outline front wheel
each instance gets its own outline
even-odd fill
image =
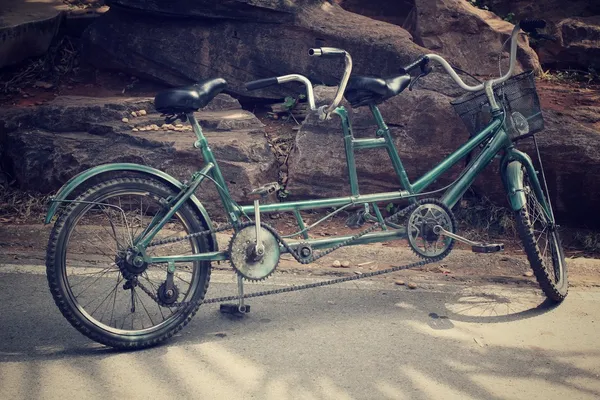
[[[522,188],[525,200],[523,207],[516,211],[517,229],[534,274],[542,290],[548,298],[556,302],[560,302],[566,297],[568,290],[567,268],[562,247],[556,225],[552,222],[555,218],[549,213],[553,211],[546,212],[540,200],[537,196],[527,171],[524,167],[521,167],[522,173]]]

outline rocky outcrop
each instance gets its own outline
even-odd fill
[[[189,179],[192,173],[202,166],[201,152],[193,147],[195,137],[192,131],[133,131],[131,127],[142,127],[154,124],[161,125],[165,123],[158,113],[153,112],[152,99],[129,98],[105,98],[59,97],[54,101],[44,106],[34,108],[5,110],[0,115],[0,155],[5,168],[16,181],[19,188],[46,193],[53,192],[78,172],[97,165],[114,162],[132,162],[151,166],[162,170],[182,180]],[[235,199],[239,201],[247,200],[246,196],[252,188],[277,179],[275,160],[267,144],[262,123],[250,113],[242,110],[238,102],[228,95],[220,94],[209,106],[196,114],[202,126]],[[198,191],[199,196],[207,201],[209,206],[219,198],[213,185],[207,181]],[[130,113],[141,109],[147,110],[149,114],[133,118]],[[121,122],[124,117],[131,119],[128,123]]]
[[[442,54],[461,68],[473,74],[486,75],[498,75],[498,57],[501,53],[507,70],[508,46],[503,47],[514,25],[503,20],[493,13],[474,7],[466,0],[405,0],[400,3],[381,1],[339,0],[341,6],[351,11],[400,25],[412,34],[416,43],[436,53]],[[520,38],[519,43],[517,71],[532,69],[537,71],[540,67],[536,54],[530,47],[526,38]]]
[[[557,42],[541,41],[533,44],[539,55],[540,61],[544,66],[563,69],[569,68],[587,71],[590,67],[596,70],[600,69],[600,2],[587,0],[573,0],[566,3],[561,0],[534,1],[528,0],[487,0],[483,2],[494,12],[501,16],[512,15],[515,20],[530,18],[545,19],[548,23],[547,32],[556,37]]]
[[[501,19],[494,13],[474,7],[469,2],[462,0],[421,0],[416,2],[416,28],[414,35],[417,43],[429,49],[447,56],[464,69],[474,74],[498,76],[498,60],[499,54],[503,55],[505,72],[508,68],[507,62],[509,47],[504,45],[513,29],[513,25]],[[520,65],[517,70],[530,69],[539,70],[539,64],[536,53],[529,47],[527,38],[520,36],[517,58]]]
[[[600,109],[597,105],[600,98],[591,92],[584,95],[591,101],[573,109],[564,108],[565,94],[555,90],[542,88],[540,92],[544,104],[545,130],[537,135],[552,198],[559,220],[575,224],[600,227],[600,215],[595,211],[600,203],[600,154],[596,151],[600,146]],[[426,90],[406,91],[381,105],[380,109],[392,132],[398,151],[410,178],[413,182],[466,141],[468,136],[462,122],[447,105],[450,99],[442,94]],[[288,189],[292,198],[321,197],[349,195],[350,190],[341,130],[337,116],[327,122],[319,122],[315,115],[311,115],[303,124],[297,136],[295,151],[290,155]],[[361,194],[399,190],[400,185],[384,149],[356,151],[356,158]],[[498,162],[493,162],[475,182],[475,191],[488,197],[501,206],[507,205],[498,169]],[[367,107],[350,110],[356,137],[375,137],[376,127]],[[452,182],[464,164],[460,164],[439,179],[430,189],[441,188]],[[517,146],[535,158],[535,151],[528,139]],[[319,91],[321,99],[332,95],[329,90]]]
[[[2,7],[0,7],[0,68],[18,63],[29,57],[41,55],[45,53],[56,35],[60,26],[65,8],[62,1],[56,0],[30,2],[19,0],[2,0]]]
[[[415,0],[397,0],[393,1],[385,0],[372,0],[368,1],[362,0],[334,0],[346,10],[375,19],[391,23],[413,32],[415,19]]]
[[[540,55],[540,59],[544,64],[551,65],[556,68],[575,68],[587,72],[590,68],[596,71],[600,71],[600,15],[589,17],[581,17],[567,18],[560,21],[554,26],[554,32],[557,39],[555,43],[550,42],[540,46],[539,51]]]
[[[396,73],[400,67],[427,51],[413,43],[411,35],[402,28],[345,11],[338,6],[325,1],[288,2],[278,1],[227,1],[224,5],[239,4],[238,11],[267,13],[276,12],[283,16],[273,23],[265,17],[250,21],[228,18],[206,17],[206,10],[221,10],[222,3],[214,1],[212,7],[202,7],[209,2],[179,1],[187,6],[165,8],[165,2],[145,2],[130,0],[118,0],[119,4],[129,8],[114,7],[89,28],[84,39],[84,51],[87,59],[100,67],[111,67],[127,71],[172,85],[178,85],[220,75],[228,81],[230,92],[248,95],[243,84],[251,80],[293,73],[301,73],[318,82],[330,85],[338,83],[343,71],[342,60],[312,58],[307,55],[309,47],[328,46],[344,48],[350,52],[354,60],[354,72],[382,75]],[[283,87],[275,86],[251,95],[277,98],[294,93],[299,88],[293,84]],[[135,6],[159,15],[131,11]],[[264,3],[275,4],[272,8],[255,6]]]
[[[287,23],[293,22],[295,14],[302,8],[321,4],[324,1],[316,0],[288,1],[272,0],[175,0],[166,2],[161,0],[106,0],[107,5],[118,7],[125,7],[132,11],[136,10],[168,17],[196,17],[216,19],[222,19],[258,22]]]

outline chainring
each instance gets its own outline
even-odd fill
[[[280,254],[279,240],[273,233],[261,226],[260,230],[261,240],[264,247],[264,254],[258,258],[255,254],[253,250],[256,244],[256,227],[254,223],[247,223],[232,236],[229,246],[230,263],[237,274],[248,280],[256,281],[265,279],[273,273],[278,265]]]
[[[444,257],[448,255],[453,247],[454,241],[452,238],[442,236],[434,232],[434,227],[437,225],[450,232],[455,233],[456,229],[456,223],[455,218],[451,210],[443,203],[436,199],[423,199],[418,201],[415,209],[411,212],[407,221],[407,236],[410,247],[419,256],[427,259]]]

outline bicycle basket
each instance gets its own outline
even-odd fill
[[[529,136],[544,129],[544,124],[538,96],[536,91],[533,71],[527,71],[511,78],[493,89],[499,105],[503,107],[505,112],[505,126],[510,137],[514,140]],[[481,132],[489,123],[491,119],[491,108],[486,93],[482,90],[478,92],[467,94],[450,102],[465,124],[471,136]]]

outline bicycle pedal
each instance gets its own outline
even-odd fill
[[[492,253],[502,251],[504,250],[504,244],[499,243],[501,244],[483,244],[473,245],[472,247],[472,251],[476,253]]]
[[[271,182],[254,189],[250,192],[250,196],[256,198],[258,198],[265,197],[281,189],[281,186],[276,182]]]
[[[243,312],[239,310],[239,304],[235,303],[222,303],[224,304],[220,304],[220,312],[226,314],[228,314],[236,316],[242,316],[250,312],[250,305],[244,305],[244,310]]]

